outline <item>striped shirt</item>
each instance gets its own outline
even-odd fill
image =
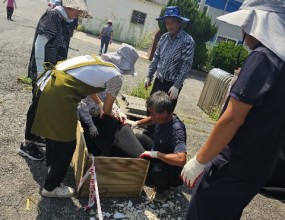
[[[157,71],[156,77],[165,80],[169,81],[174,82],[174,86],[179,89],[181,88],[186,77],[187,73],[189,73],[191,69],[194,55],[195,43],[191,36],[181,29],[179,33],[175,37],[171,38],[171,35],[168,33],[163,34],[160,39],[157,46],[153,59],[149,67],[149,71],[147,75],[148,78],[152,79],[156,71]]]
[[[49,62],[55,65],[59,61],[66,60],[68,53],[68,48],[70,39],[69,32],[69,24],[63,16],[58,10],[54,9],[48,9],[43,15],[40,19],[37,26],[35,33],[31,55],[29,65],[28,72],[28,76],[35,82],[37,78],[37,71],[35,55],[35,42],[38,35],[42,35],[46,37],[48,41],[45,47],[45,57],[44,61]]]

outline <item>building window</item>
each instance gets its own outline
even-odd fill
[[[146,17],[147,14],[139,11],[133,10],[131,21],[131,22],[135,24],[139,24],[144,25]]]
[[[218,43],[224,41],[231,41],[236,45],[238,43],[237,40],[225,37],[221,36],[217,36],[216,41]]]

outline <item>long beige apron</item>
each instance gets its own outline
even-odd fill
[[[82,62],[82,63],[70,66],[63,70],[52,70],[51,75],[44,88],[40,97],[32,129],[33,134],[39,135],[55,141],[68,142],[76,139],[77,111],[77,107],[80,100],[88,95],[106,90],[103,88],[94,87],[87,84],[66,73],[67,70],[69,70],[90,65],[103,65],[116,68],[113,64],[102,61],[96,57],[92,57],[96,60],[89,62]]]

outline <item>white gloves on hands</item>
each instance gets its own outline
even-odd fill
[[[179,89],[173,86],[169,89],[168,93],[171,99],[177,99],[178,97],[178,93]]]
[[[121,111],[119,108],[115,114],[116,119],[117,118],[122,122],[126,120],[127,119],[127,115],[122,112]]]
[[[146,90],[151,84],[150,78],[147,77],[144,82],[144,86]]]
[[[158,156],[157,157],[158,151],[146,151],[139,156],[141,158],[157,158]]]
[[[89,127],[89,133],[91,137],[95,137],[99,135],[98,131],[95,125],[94,124],[90,124]]]
[[[205,167],[205,165],[200,164],[197,160],[195,155],[194,157],[187,162],[183,168],[181,173],[181,177],[184,183],[185,184],[192,188],[195,186],[197,180],[203,172]]]
[[[137,121],[133,121],[133,120],[126,119],[126,121],[125,122],[130,125],[132,129],[139,127],[138,126]]]

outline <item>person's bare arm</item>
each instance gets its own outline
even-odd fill
[[[110,45],[112,42],[113,36],[113,32],[111,32],[110,37]]]
[[[116,98],[111,95],[107,93],[106,96],[106,98],[103,106],[104,114],[112,115],[112,107],[114,102]]]
[[[140,120],[136,121],[138,126],[143,125],[149,125],[153,124],[153,122],[150,116],[147,117]]]
[[[185,165],[186,161],[186,152],[180,152],[168,154],[163,154],[165,153],[158,152],[157,154],[157,158],[165,162],[166,163],[171,165],[183,167]]]
[[[237,100],[233,98],[230,98],[228,105],[225,111],[221,117],[217,122],[214,127],[209,137],[197,154],[196,159],[201,164],[206,164],[218,154],[232,139],[238,130],[243,124],[246,118],[252,107],[252,105],[246,104]]]
[[[98,106],[102,101],[101,100],[96,93],[89,95],[89,96]]]

